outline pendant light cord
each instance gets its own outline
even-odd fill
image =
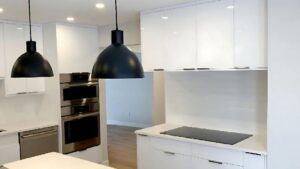
[[[116,30],[118,30],[118,13],[117,4],[117,0],[115,0],[115,12],[116,26]]]
[[[28,0],[28,4],[29,14],[29,25],[30,37],[30,41],[32,41],[32,35],[31,22],[31,5],[30,0]]]

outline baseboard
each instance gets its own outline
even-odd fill
[[[136,123],[128,122],[124,122],[112,120],[108,120],[107,123],[109,125],[115,125],[126,126],[140,128],[145,128],[150,127],[152,126],[148,124]]]

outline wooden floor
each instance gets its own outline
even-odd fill
[[[110,166],[119,169],[137,169],[137,165],[136,144],[136,137],[134,133],[134,131],[138,129],[139,128],[126,127],[122,126],[108,125],[108,153]]]

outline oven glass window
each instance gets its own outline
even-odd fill
[[[63,91],[63,97],[64,101],[72,100],[76,100],[86,98],[93,98],[97,97],[97,86],[75,86],[77,87],[64,88]]]
[[[83,141],[89,139],[94,138],[99,136],[99,129],[98,116],[90,116],[92,117],[87,117],[80,119],[76,120],[68,121],[64,123],[65,131],[65,144],[73,143],[74,142]]]

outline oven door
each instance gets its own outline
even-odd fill
[[[99,112],[94,112],[96,113],[92,113],[80,115],[68,116],[62,117],[62,131],[63,137],[62,141],[63,145],[63,152],[64,154],[73,152],[78,151],[84,150],[91,147],[96,146],[100,144],[100,119]]]
[[[71,84],[69,83],[61,84],[61,106],[67,106],[77,104],[83,104],[89,102],[99,102],[99,87],[98,82],[86,82],[88,83]]]

